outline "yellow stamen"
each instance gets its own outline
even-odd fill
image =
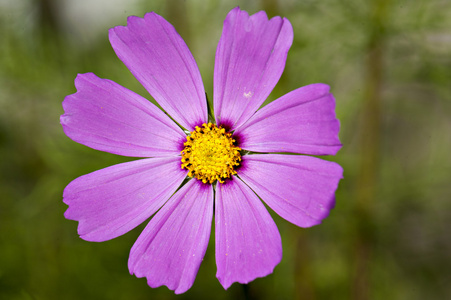
[[[237,173],[234,168],[240,164],[241,158],[240,152],[241,148],[237,147],[231,133],[227,133],[225,129],[217,126],[211,123],[204,124],[200,127],[196,126],[195,130],[191,132],[191,135],[187,137],[187,141],[184,144],[185,148],[181,152],[182,156],[181,163],[181,167],[185,169],[189,170],[188,176],[196,178],[204,183],[212,183],[217,180],[221,183],[226,179]]]

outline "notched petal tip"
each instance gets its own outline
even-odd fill
[[[282,257],[282,255],[280,255],[280,259],[277,261],[275,261],[275,266],[271,269],[267,269],[267,273],[263,273],[260,275],[256,276],[251,279],[247,280],[232,280],[228,277],[216,274],[216,277],[225,290],[227,290],[235,283],[244,284],[248,284],[253,281],[259,278],[263,278],[267,276],[272,274],[277,266],[281,261]]]
[[[60,115],[60,124],[62,125],[64,133],[65,131],[66,123],[67,125],[70,121],[70,117],[73,115],[69,113],[65,113],[65,114]]]
[[[282,20],[282,28],[281,33],[282,31],[281,38],[285,39],[290,46],[292,45],[294,38],[293,28],[291,23],[287,18],[283,17]],[[287,51],[288,53],[288,50]]]
[[[337,119],[335,107],[336,109],[336,100],[333,94],[329,92],[326,97],[328,98],[330,103],[329,106],[330,112],[328,113],[333,116],[335,124],[335,127],[331,129],[334,133],[334,144],[329,146],[333,147],[331,152],[330,155],[336,155],[338,152],[343,146],[343,145],[340,140],[339,135],[340,130],[341,126],[340,120],[338,118]]]
[[[130,26],[134,26],[133,25],[143,21],[147,14],[148,15],[156,15],[156,13],[152,12],[146,12],[143,17],[140,17],[135,15],[131,15],[127,17],[126,25],[120,25],[109,28],[109,34],[115,33],[118,30],[123,30]]]
[[[154,14],[153,12],[149,12],[145,14],[144,17],[134,16],[136,15],[128,16],[127,19],[127,26],[128,26],[134,23],[139,22],[144,19],[146,15],[150,15]]]

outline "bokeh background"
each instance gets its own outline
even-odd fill
[[[447,0],[260,0],[246,1],[184,0],[0,0],[0,299],[350,299],[451,299],[451,183],[451,2]],[[344,169],[344,176],[336,193],[337,205],[322,225],[306,229],[299,228],[274,215],[283,240],[284,258],[272,274],[246,285],[234,284],[225,292],[215,277],[213,236],[193,287],[178,297],[165,287],[150,289],[145,280],[129,275],[127,267],[128,254],[143,226],[111,241],[100,243],[87,242],[77,237],[76,222],[64,219],[63,189],[72,180],[81,175],[130,159],[96,151],[75,143],[65,136],[59,123],[62,98],[76,91],[73,82],[77,73],[92,72],[103,78],[111,79],[151,100],[151,98],[116,56],[108,42],[107,29],[117,25],[125,25],[128,15],[143,16],[145,12],[155,11],[172,23],[186,41],[199,65],[206,89],[211,99],[215,49],[221,33],[223,20],[230,9],[238,5],[250,13],[265,9],[269,16],[287,16],[294,28],[294,40],[283,76],[267,101],[271,101],[300,86],[318,82],[329,83],[336,98],[336,113],[341,122],[340,138],[344,146],[337,156],[325,158],[340,163]]]

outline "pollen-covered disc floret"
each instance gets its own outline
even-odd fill
[[[195,130],[191,132],[191,136],[187,136],[187,140],[184,144],[185,148],[182,152],[181,167],[189,170],[188,176],[197,178],[205,183],[212,183],[217,180],[221,183],[226,179],[237,173],[234,169],[240,164],[241,159],[240,148],[236,145],[231,133],[226,132],[226,130],[211,123],[206,124],[204,123],[202,127],[196,126]]]

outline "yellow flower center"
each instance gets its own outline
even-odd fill
[[[191,136],[187,136],[187,140],[184,144],[185,148],[182,152],[181,167],[189,171],[188,176],[196,178],[204,183],[212,183],[217,179],[221,184],[226,179],[237,173],[234,168],[240,164],[241,158],[240,152],[241,148],[237,147],[231,133],[227,133],[225,129],[217,126],[211,123],[204,124],[200,127],[196,126],[195,130],[191,132]]]

